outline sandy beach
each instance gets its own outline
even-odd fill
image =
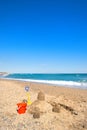
[[[1,91],[0,98],[0,130],[87,130],[87,90],[77,89],[60,87],[56,86],[52,86],[43,84],[33,83],[20,81],[16,81],[0,79],[0,93]],[[32,103],[31,105],[27,106],[27,108],[26,113],[22,114],[18,114],[17,111],[17,103],[19,103],[23,101],[23,100],[27,100],[27,94],[26,96],[25,86],[29,86],[30,88],[29,92],[30,94],[30,99]],[[39,106],[39,111],[40,117],[36,118],[34,118],[32,113],[29,111],[34,109],[32,108],[35,102],[37,106],[38,108]],[[40,101],[38,101],[40,99],[37,99],[38,94],[40,91],[44,93],[45,97],[45,99]],[[40,102],[39,103],[39,105],[37,105],[38,103],[36,102]]]

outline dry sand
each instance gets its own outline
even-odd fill
[[[87,90],[83,90],[77,89],[67,88],[55,86],[51,86],[42,84],[31,83],[27,82],[16,81],[6,80],[1,80],[0,78],[0,130],[87,130]],[[24,89],[26,85],[30,86],[30,97],[32,102],[35,102],[33,101],[37,100],[37,95],[40,90],[44,92],[45,94],[45,100],[41,106],[45,111],[46,112],[41,113],[39,118],[34,119],[32,114],[29,113],[30,106],[28,107],[26,113],[21,115],[17,113],[17,106],[16,104],[23,101],[23,99],[27,99],[26,93]],[[52,111],[53,109],[54,107],[54,112]]]

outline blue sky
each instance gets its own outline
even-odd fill
[[[83,72],[87,73],[87,0],[33,0],[4,0],[0,1],[0,71],[12,72],[43,73],[66,73]]]

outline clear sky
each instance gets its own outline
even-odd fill
[[[87,74],[87,0],[0,0],[0,71],[13,72],[42,73],[59,73],[86,72]]]

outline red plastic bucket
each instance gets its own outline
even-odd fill
[[[19,103],[17,104],[18,108],[17,111],[19,114],[22,114],[26,112],[27,103],[23,103],[25,102],[21,103]]]

